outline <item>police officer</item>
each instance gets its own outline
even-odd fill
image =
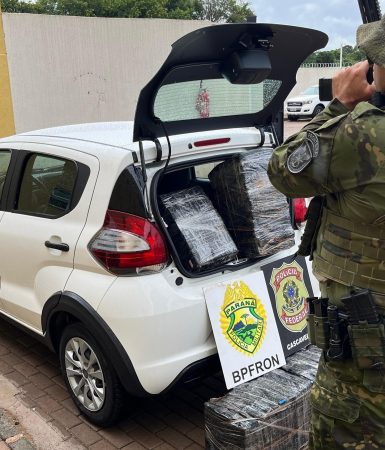
[[[313,271],[320,283],[321,294],[343,311],[344,305],[340,298],[351,295],[353,289],[367,289],[371,294],[380,317],[385,314],[385,108],[375,106],[369,101],[375,93],[385,93],[385,15],[382,20],[360,26],[357,32],[357,44],[374,64],[374,85],[368,84],[366,76],[370,64],[366,61],[340,71],[335,75],[332,82],[334,99],[324,111],[318,115],[297,134],[291,137],[280,147],[275,150],[269,164],[268,173],[271,181],[276,188],[289,197],[306,197],[321,196],[324,200],[313,257]],[[312,417],[311,449],[353,449],[358,450],[385,449],[385,372],[384,365],[362,367],[361,362],[350,356],[338,361],[330,360],[325,351],[320,362],[317,376],[311,393]],[[372,336],[373,329],[368,325],[361,336],[368,352],[372,351],[385,361],[385,341],[381,324],[376,327],[376,336]]]

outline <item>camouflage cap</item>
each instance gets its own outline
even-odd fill
[[[366,56],[375,63],[380,66],[385,67],[385,14],[380,21],[373,22],[365,24],[358,27],[357,32],[357,45],[361,50],[365,52]]]

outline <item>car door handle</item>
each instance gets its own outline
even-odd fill
[[[45,241],[45,245],[47,248],[56,249],[64,252],[68,252],[69,250],[69,245],[65,243],[54,243],[49,241]]]

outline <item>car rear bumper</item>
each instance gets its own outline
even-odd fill
[[[286,115],[291,116],[311,116],[313,113],[314,107],[311,105],[304,105],[301,107],[288,107],[285,109]]]
[[[260,262],[238,271],[198,278],[182,278],[175,266],[171,265],[161,273],[139,277],[118,277],[111,286],[99,306],[98,313],[106,322],[122,345],[131,361],[139,381],[145,391],[151,394],[158,394],[175,382],[188,367],[203,360],[217,354],[217,349],[208,314],[203,289],[218,283],[226,283],[260,270]],[[279,258],[294,253],[292,249],[262,260],[264,265]],[[183,283],[179,284],[181,278]]]

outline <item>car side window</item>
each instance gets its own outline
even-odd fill
[[[38,154],[32,154],[27,160],[21,181],[16,210],[23,213],[37,215],[42,215],[46,217],[53,218],[62,216],[70,211],[71,207],[71,203],[74,191],[77,173],[77,165],[74,161]]]
[[[11,158],[11,151],[7,150],[0,150],[0,200],[1,198],[3,189],[7,173]]]

